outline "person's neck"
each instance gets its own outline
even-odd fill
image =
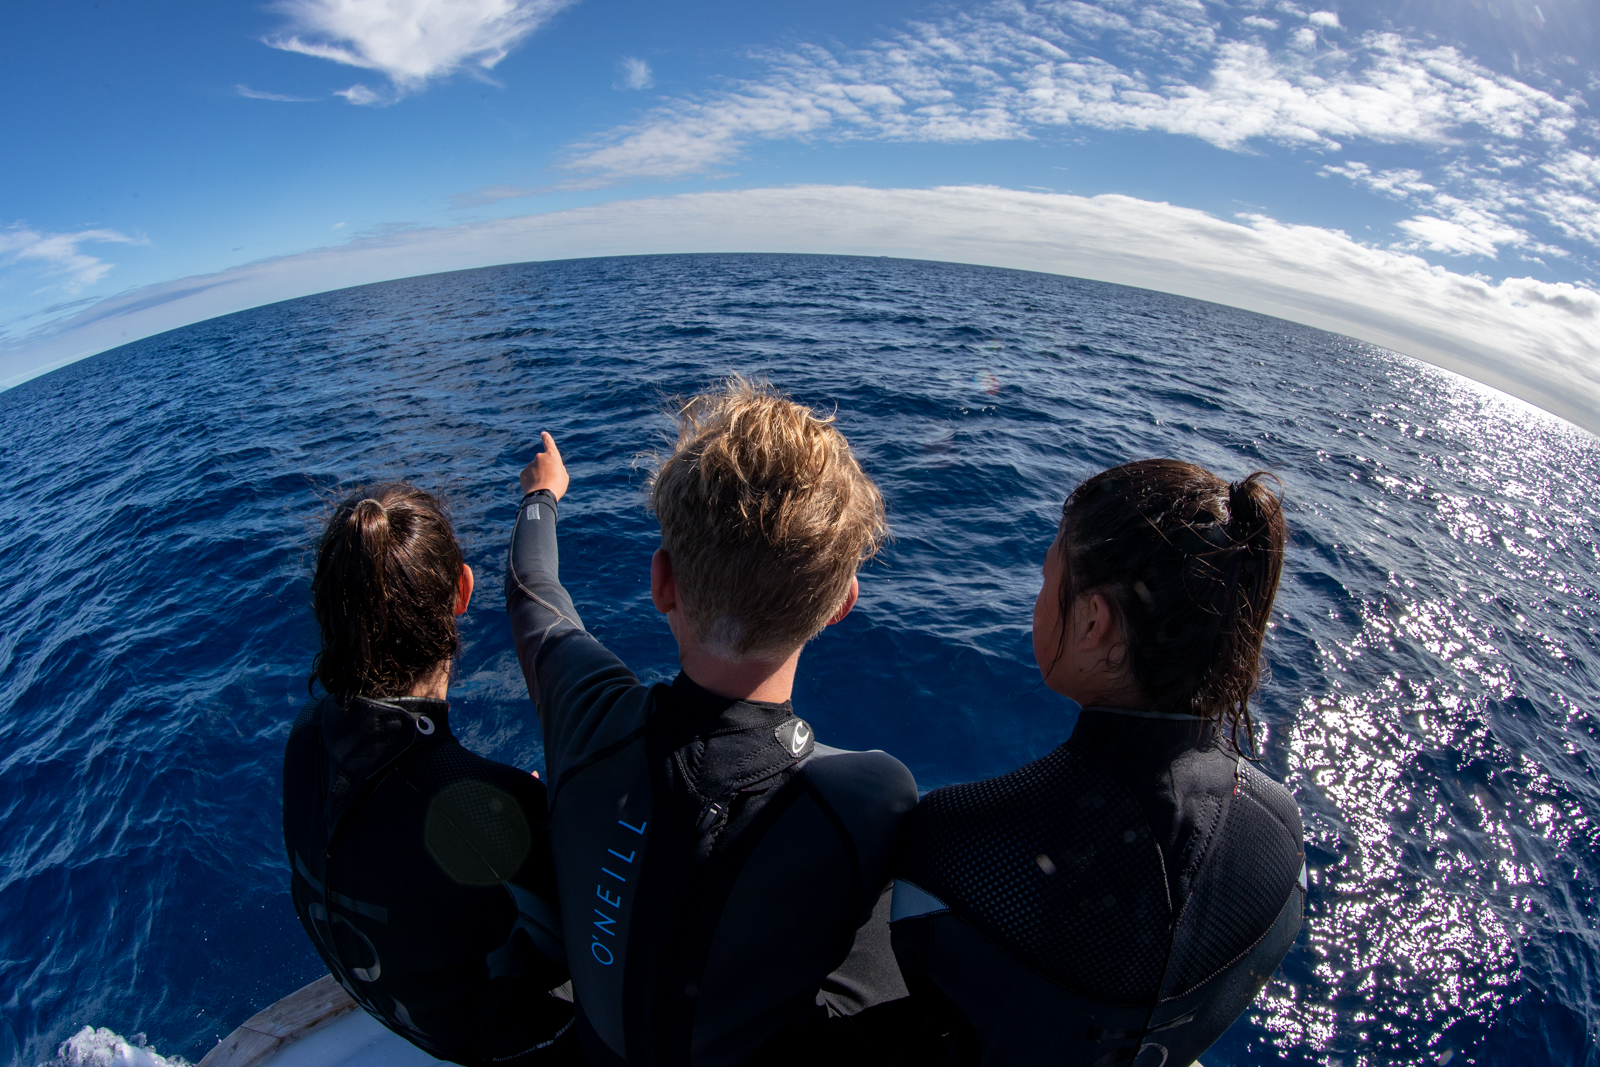
[[[780,703],[790,699],[801,649],[797,649],[782,661],[755,658],[733,661],[699,647],[685,647],[680,644],[680,665],[685,674],[704,689],[728,699]]]
[[[432,673],[418,680],[405,695],[416,697],[426,697],[445,701],[450,679],[450,665],[447,661]]]

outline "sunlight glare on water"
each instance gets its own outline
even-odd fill
[[[1550,419],[1469,386],[1452,382],[1434,419],[1421,412],[1374,412],[1353,460],[1368,469],[1350,477],[1369,486],[1359,512],[1369,528],[1353,538],[1355,552],[1388,571],[1382,589],[1356,600],[1353,635],[1315,641],[1329,693],[1303,698],[1288,744],[1288,782],[1301,798],[1325,801],[1328,809],[1306,819],[1312,882],[1321,888],[1304,939],[1309,973],[1304,983],[1275,978],[1255,1015],[1286,1047],[1309,1046],[1354,1053],[1329,1060],[1364,1065],[1397,1062],[1422,1026],[1431,1028],[1429,1051],[1453,1059],[1445,1031],[1458,1019],[1493,1017],[1519,975],[1519,946],[1561,930],[1562,919],[1545,911],[1546,889],[1575,850],[1592,853],[1595,837],[1583,809],[1496,718],[1516,716],[1516,663],[1532,645],[1556,668],[1570,656],[1563,639],[1527,621],[1550,605],[1520,602],[1540,586],[1571,593],[1560,560],[1595,556],[1593,498],[1560,477],[1571,451],[1554,445]],[[1575,754],[1574,727],[1592,735],[1592,721],[1568,696],[1552,691],[1563,747]],[[1424,543],[1406,530],[1429,512],[1449,539]],[[1340,1015],[1325,1001],[1358,999],[1363,1007]],[[1428,446],[1429,438],[1456,446],[1446,451]]]

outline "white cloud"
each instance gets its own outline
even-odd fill
[[[573,0],[279,0],[272,8],[290,18],[286,34],[265,41],[273,47],[386,74],[398,95],[417,90],[430,81],[464,69],[486,71],[501,61],[516,45]],[[376,103],[377,93],[359,84],[339,94],[356,104]]]
[[[357,83],[344,90],[336,90],[334,94],[342,97],[352,104],[363,106],[378,106],[391,101],[363,84]]]
[[[1321,174],[1338,174],[1398,200],[1405,200],[1414,196],[1430,196],[1438,191],[1436,186],[1426,182],[1422,171],[1409,168],[1397,168],[1374,172],[1368,164],[1356,160],[1343,165],[1333,164],[1323,167]]]
[[[1416,239],[1419,245],[1435,251],[1458,255],[1479,255],[1495,259],[1499,244],[1522,244],[1520,231],[1500,225],[1491,219],[1474,212],[1477,217],[1468,222],[1444,219],[1422,214],[1398,223],[1399,228]]]
[[[757,85],[740,94],[728,94],[702,104],[674,105],[654,113],[651,120],[606,143],[581,146],[582,156],[568,165],[570,169],[602,172],[608,176],[675,178],[697,173],[732,160],[748,138],[802,137],[833,122],[836,109],[854,108],[844,93],[821,93],[829,99],[819,101],[815,95],[791,85]]]
[[[378,280],[489,264],[582,256],[704,251],[805,252],[901,256],[1038,270],[1136,285],[1242,307],[1341,332],[1457,370],[1600,432],[1600,293],[1578,286],[1517,277],[1495,282],[1432,265],[1410,253],[1362,245],[1340,231],[1285,224],[1260,215],[1227,221],[1190,209],[1117,195],[1085,197],[978,187],[900,190],[815,186],[649,198],[432,230],[410,230],[155,286],[97,303],[49,329],[0,349],[0,378],[7,386],[62,363],[190,322],[291,297]]]
[[[1389,33],[1344,31],[1334,13],[1278,7],[1311,22],[1273,41],[1277,20],[1248,16],[1248,39],[1229,39],[1203,5],[1187,0],[1104,0],[1100,3],[996,3],[934,22],[917,23],[869,47],[847,50],[807,46],[765,54],[766,73],[725,90],[665,100],[633,122],[574,145],[562,166],[604,183],[640,179],[671,180],[730,168],[753,143],[771,139],[963,142],[1038,137],[1057,129],[1143,130],[1197,138],[1233,152],[1275,145],[1317,153],[1348,152],[1379,145],[1407,148],[1416,158],[1406,190],[1378,186],[1371,167],[1363,175],[1338,166],[1324,168],[1394,197],[1405,191],[1424,217],[1447,222],[1453,229],[1419,221],[1395,234],[1403,244],[1427,239],[1419,246],[1487,256],[1507,244],[1533,252],[1576,240],[1600,250],[1600,192],[1595,159],[1573,139],[1587,137],[1576,97],[1567,99],[1489,69],[1456,49]]]
[[[1600,190],[1600,158],[1577,151],[1567,151],[1553,156],[1541,165],[1541,169],[1559,182],[1571,188],[1592,191]]]
[[[1333,53],[1315,62],[1275,54],[1253,42],[1222,42],[1204,84],[1151,88],[1141,82],[1130,82],[1125,90],[1103,73],[1089,80],[1070,68],[1063,79],[1038,80],[1025,117],[1035,123],[1157,130],[1196,137],[1223,148],[1238,149],[1255,140],[1338,150],[1341,138],[1390,143],[1446,144],[1466,125],[1493,125],[1515,138],[1548,127],[1571,126],[1571,107],[1527,86],[1511,90],[1474,70],[1450,47],[1416,51],[1391,34],[1372,39],[1359,59],[1359,72],[1329,75],[1321,67],[1354,62],[1355,57]],[[1085,93],[1086,83],[1112,87],[1111,93]]]
[[[636,57],[622,57],[619,63],[621,74],[620,82],[614,87],[635,90],[651,88],[655,84],[649,63]]]
[[[514,199],[552,191],[555,187],[548,184],[541,186],[524,186],[505,184],[498,184],[480,188],[468,193],[455,194],[452,198],[452,206],[458,208],[469,208],[485,206],[509,199]]]
[[[966,141],[1023,137],[1054,125],[1154,130],[1196,137],[1235,151],[1253,140],[1337,150],[1341,139],[1444,145],[1474,126],[1500,137],[1560,140],[1576,121],[1572,105],[1523,83],[1494,74],[1448,46],[1430,46],[1392,34],[1364,33],[1349,51],[1329,46],[1312,56],[1270,49],[1257,41],[1222,40],[1200,5],[1173,0],[1139,6],[1108,0],[1104,6],[997,4],[935,23],[922,23],[874,46],[836,54],[814,45],[768,56],[768,75],[724,92],[669,101],[641,119],[579,149],[567,165],[626,177],[679,175],[726,164],[748,139],[811,135],[933,141]]]
[[[318,98],[287,95],[253,89],[243,84],[239,84],[234,87],[238,95],[251,99],[281,102],[313,102]]]
[[[1600,190],[1600,157],[1577,150],[1557,152],[1539,166],[1549,179],[1543,182],[1533,208],[1543,214],[1563,235],[1600,247]]]
[[[1526,195],[1506,183],[1477,181],[1477,194],[1468,200],[1453,195],[1426,181],[1420,169],[1398,168],[1377,171],[1357,160],[1323,167],[1321,175],[1338,174],[1386,196],[1421,209],[1425,212],[1399,222],[1397,228],[1412,238],[1411,246],[1454,255],[1475,255],[1495,259],[1501,247],[1509,246],[1562,256],[1565,250],[1537,242],[1524,228],[1506,222],[1506,216],[1526,207]]]
[[[147,242],[112,230],[98,229],[84,230],[73,233],[44,233],[17,223],[0,231],[0,264],[29,267],[46,276],[65,279],[58,284],[65,292],[74,294],[96,283],[112,269],[113,265],[81,251],[79,245],[89,243],[143,244]]]

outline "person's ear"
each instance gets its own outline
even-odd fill
[[[1108,599],[1104,594],[1096,592],[1080,599],[1081,614],[1077,613],[1077,642],[1080,650],[1087,652],[1108,648],[1116,637],[1115,614]]]
[[[651,599],[658,612],[665,614],[672,612],[677,606],[677,597],[675,581],[670,557],[664,548],[658,548],[654,553],[651,563]]]
[[[465,614],[469,606],[474,587],[474,575],[469,565],[463,563],[458,581],[457,593],[453,607],[453,614],[457,616]]]
[[[831,626],[841,621],[849,614],[859,597],[859,582],[857,577],[853,575],[845,598],[839,609],[824,625]]]

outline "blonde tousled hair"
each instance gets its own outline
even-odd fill
[[[663,547],[670,557],[683,613],[700,643],[728,659],[787,655],[815,635],[842,606],[858,566],[876,553],[887,531],[881,494],[861,468],[831,415],[820,415],[775,391],[770,385],[734,375],[718,391],[691,398],[677,410],[677,441],[650,479],[650,507],[661,523]]]

